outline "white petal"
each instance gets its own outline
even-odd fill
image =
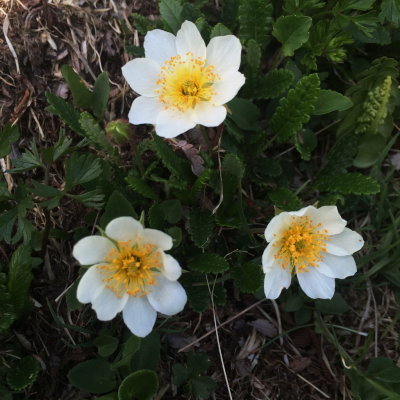
[[[310,267],[308,272],[297,273],[298,280],[301,287],[305,294],[311,298],[329,299],[333,297],[335,289],[335,279],[327,276],[320,273],[318,267]]]
[[[327,240],[326,246],[328,253],[338,256],[343,256],[350,255],[359,250],[363,247],[364,241],[361,235],[354,231],[348,228],[344,228],[343,232],[337,235],[330,236],[328,242]]]
[[[152,330],[154,326],[156,319],[157,313],[151,305],[146,297],[129,297],[128,301],[126,305],[123,310],[123,319],[125,323],[132,333],[140,337],[144,337],[148,335]]]
[[[164,275],[168,280],[175,281],[181,276],[182,270],[177,260],[170,255],[168,254],[162,253],[163,259],[163,273]]]
[[[145,37],[144,42],[145,57],[151,59],[155,61],[161,65],[167,60],[176,55],[176,47],[175,43],[176,39],[174,35],[170,33],[159,29],[155,29],[148,32]]]
[[[102,321],[107,321],[113,319],[118,313],[122,311],[126,304],[128,300],[129,296],[125,294],[121,297],[118,298],[113,291],[107,288],[105,288],[96,294],[93,298],[92,303],[92,307],[96,312],[98,319]]]
[[[166,251],[171,249],[173,245],[173,242],[172,237],[161,231],[153,229],[149,229],[148,228],[144,229],[143,234],[141,239],[142,243],[147,243],[155,245],[162,250]]]
[[[99,271],[96,264],[87,270],[80,280],[77,289],[76,295],[78,300],[83,304],[90,303],[95,296],[104,288],[105,284],[102,279]]]
[[[133,102],[130,110],[128,116],[130,123],[135,124],[155,124],[158,115],[163,109],[162,103],[158,102],[158,98],[153,97],[149,97],[139,96]]]
[[[266,272],[265,276],[264,285],[264,290],[266,298],[270,299],[274,299],[278,298],[283,288],[289,288],[291,281],[291,274],[288,269],[284,269],[279,266],[276,266]]]
[[[223,73],[231,71],[236,71],[239,69],[241,58],[241,53],[242,47],[240,43],[239,39],[232,35],[228,35],[224,36],[220,36],[212,38],[207,47],[207,65],[213,65],[215,68],[217,73]]]
[[[180,30],[177,32],[176,41],[176,45],[177,53],[183,56],[190,52],[196,57],[200,57],[201,59],[205,59],[206,55],[206,47],[204,41],[201,36],[195,24],[189,21],[185,21],[182,25]]]
[[[208,102],[202,102],[195,107],[193,114],[193,119],[196,124],[200,124],[207,127],[214,127],[219,125],[225,120],[227,112],[225,106],[215,106]]]
[[[274,257],[274,256],[276,252],[277,248],[274,244],[276,242],[272,241],[274,242],[269,243],[264,251],[262,255],[262,264],[264,273],[267,273],[271,268],[276,267],[276,261]]]
[[[274,238],[275,234],[278,238],[279,237],[281,232],[289,227],[291,221],[291,217],[289,213],[287,212],[281,212],[281,213],[273,217],[269,223],[268,224],[264,233],[265,238],[267,242],[272,242]]]
[[[88,236],[78,241],[74,246],[72,254],[78,261],[82,265],[90,265],[101,262],[110,252],[115,247],[113,243],[108,239],[104,237],[95,235],[93,236]]]
[[[349,276],[354,275],[357,271],[356,263],[352,256],[338,256],[329,254],[325,254],[323,261],[319,263],[318,271],[322,274],[332,278],[336,278],[343,279]]]
[[[111,238],[117,241],[121,241],[123,242],[128,241],[135,242],[138,235],[141,235],[143,231],[143,228],[140,222],[131,217],[118,217],[108,223],[105,230],[106,234]]]
[[[173,315],[178,313],[182,311],[187,301],[187,296],[185,291],[181,284],[176,281],[171,281],[159,276],[158,280],[159,284],[154,287],[153,291],[148,294],[147,297],[150,303],[154,309],[163,314],[168,315]]]
[[[162,137],[169,138],[173,138],[186,131],[195,127],[196,123],[191,120],[189,114],[185,113],[175,110],[164,110],[158,115],[155,128],[156,134]]]
[[[216,105],[222,105],[228,102],[234,98],[237,94],[240,89],[245,83],[245,78],[243,74],[234,70],[223,75],[220,80],[217,80],[212,87],[215,91],[217,93],[213,96],[211,101]]]
[[[308,216],[312,221],[313,224],[321,224],[321,230],[327,230],[327,235],[335,235],[341,233],[344,229],[347,223],[344,219],[342,219],[338,211],[336,206],[324,206],[318,209],[311,206],[307,207],[307,211],[304,215]]]
[[[303,216],[307,214],[308,213],[315,212],[315,210],[318,210],[313,206],[308,206],[296,211],[291,211],[287,213],[294,216]]]
[[[159,76],[161,69],[160,65],[154,61],[150,59],[142,58],[137,58],[130,61],[122,67],[122,71],[123,75],[132,89],[139,94],[144,96],[151,97],[155,97],[156,95],[155,91],[158,87],[156,82],[159,78]]]

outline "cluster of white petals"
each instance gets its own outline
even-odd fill
[[[157,29],[147,32],[144,41],[145,58],[137,58],[128,62],[122,69],[123,75],[133,90],[140,95],[133,103],[129,115],[129,121],[134,124],[153,124],[158,135],[167,138],[172,138],[194,127],[198,124],[208,127],[218,126],[225,120],[227,111],[224,105],[234,97],[245,82],[244,76],[238,71],[241,58],[241,45],[239,39],[232,35],[222,36],[212,38],[207,47],[195,24],[186,20],[182,25],[176,36],[168,32]]]
[[[296,274],[301,288],[311,298],[331,299],[334,294],[335,288],[335,278],[343,279],[356,273],[357,269],[352,254],[362,248],[364,242],[361,236],[356,232],[345,227],[347,223],[339,214],[336,206],[326,206],[319,208],[309,206],[295,212],[283,212],[272,218],[265,231],[265,239],[269,243],[264,252],[262,258],[263,270],[265,274],[264,288],[266,297],[270,299],[276,299],[280,294],[283,288],[288,288],[291,282],[292,275]]]
[[[181,274],[181,266],[171,255],[164,253],[172,248],[172,237],[158,230],[143,228],[140,222],[130,217],[121,217],[113,220],[108,224],[105,230],[106,236],[99,236],[95,235],[86,237],[77,242],[73,249],[73,255],[81,265],[92,265],[85,273],[79,283],[77,290],[77,298],[82,303],[91,303],[99,320],[106,321],[113,319],[118,313],[122,311],[124,322],[135,335],[143,337],[150,333],[156,321],[157,312],[170,316],[182,311],[187,301],[186,292],[177,280]]]

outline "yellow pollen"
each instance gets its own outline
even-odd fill
[[[214,66],[210,65],[205,66],[205,60],[200,58],[195,58],[192,53],[188,52],[185,56],[177,55],[164,62],[159,78],[156,83],[158,87],[156,91],[160,102],[163,103],[165,109],[174,109],[182,112],[196,107],[201,101],[211,101],[216,92],[212,86],[216,80],[220,79],[219,75],[214,71]]]
[[[273,246],[278,248],[274,256],[277,261],[285,270],[289,265],[292,273],[296,267],[298,272],[308,272],[310,267],[317,267],[323,258],[323,253],[327,252],[326,247],[326,243],[329,239],[327,231],[321,229],[321,224],[314,224],[312,220],[306,216],[297,217],[292,215],[290,226],[280,234]]]
[[[154,285],[157,284],[156,276],[160,274],[160,269],[162,266],[160,259],[160,255],[157,247],[150,244],[131,243],[130,241],[124,242],[120,241],[117,243],[118,248],[112,249],[105,259],[106,263],[98,267],[101,273],[103,282],[105,283],[107,288],[111,289],[119,298],[126,293],[133,297],[139,296],[142,297],[149,293]]]

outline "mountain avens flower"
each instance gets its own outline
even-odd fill
[[[99,320],[106,321],[113,319],[118,313],[122,311],[124,322],[135,335],[143,337],[150,333],[155,323],[157,312],[167,315],[173,315],[183,310],[187,300],[186,292],[177,281],[181,274],[181,268],[178,262],[170,255],[163,252],[172,249],[172,237],[158,230],[143,228],[140,222],[130,217],[120,217],[110,221],[105,230],[106,236],[87,236],[76,243],[73,249],[73,256],[83,265],[92,265],[81,278],[77,290],[77,298],[82,303],[92,303],[92,307],[95,311]]]
[[[133,90],[140,95],[133,103],[129,114],[129,121],[133,124],[153,124],[158,135],[167,138],[172,138],[194,127],[198,124],[210,127],[218,126],[225,120],[227,111],[224,104],[231,100],[237,93],[245,81],[244,75],[238,71],[241,58],[241,45],[239,39],[232,35],[213,37],[207,47],[195,24],[186,20],[182,25],[176,36],[168,32],[157,29],[147,32],[144,41],[145,58],[137,58],[128,62],[122,69],[123,75]]]
[[[265,274],[264,289],[266,297],[270,299],[276,299],[280,294],[283,288],[288,288],[291,282],[292,275],[296,274],[302,290],[311,298],[331,299],[334,294],[335,288],[335,278],[343,279],[356,273],[357,269],[352,254],[362,248],[364,242],[361,236],[356,232],[346,228],[347,222],[340,217],[336,206],[326,206],[319,208],[309,206],[295,212],[283,212],[271,219],[265,231],[265,238],[269,243],[263,254],[262,259],[263,270]]]

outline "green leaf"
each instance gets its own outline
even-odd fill
[[[322,191],[328,191],[337,192],[343,194],[368,195],[375,194],[380,191],[380,187],[377,181],[371,177],[363,175],[359,173],[348,173],[346,174],[341,174],[320,178],[317,182],[317,188]]]
[[[207,376],[200,376],[193,378],[191,381],[191,389],[193,394],[198,397],[202,399],[204,399],[208,398],[211,392],[217,387],[217,383],[211,378]]]
[[[19,391],[23,390],[29,386],[34,383],[40,370],[39,362],[31,356],[27,356],[19,360],[16,366],[9,370],[8,371],[6,376],[8,385],[14,390]]]
[[[104,194],[98,189],[90,191],[81,193],[82,194],[74,195],[69,193],[65,193],[66,196],[80,202],[87,207],[97,209],[101,209],[103,206]],[[46,206],[50,209],[56,207],[56,203],[52,198]],[[44,206],[45,202],[40,203]],[[57,198],[54,199],[57,200]]]
[[[80,115],[78,111],[73,108],[70,104],[60,97],[48,92],[45,92],[46,98],[49,105],[46,110],[57,116],[62,120],[76,133],[82,135],[82,129],[80,125],[79,120]]]
[[[182,209],[182,205],[180,201],[175,199],[170,199],[161,203],[160,206],[164,214],[164,217],[169,223],[174,224],[178,223],[182,217],[183,210]]]
[[[400,24],[400,1],[398,0],[383,0],[381,4],[381,11],[379,15],[379,18],[382,24],[385,20],[388,22],[394,26],[394,27],[399,28]]]
[[[210,211],[206,210],[201,210],[193,207],[189,214],[189,233],[193,242],[197,247],[202,248],[206,248],[210,243],[213,231],[214,225],[214,220],[213,216]]]
[[[276,98],[280,96],[289,88],[292,83],[294,78],[294,74],[290,71],[286,69],[275,69],[270,71],[267,75],[265,75],[254,89],[253,97],[257,99],[271,99]]]
[[[190,260],[189,264],[189,268],[194,271],[202,272],[207,273],[213,273],[215,274],[220,273],[229,269],[229,265],[227,261],[222,257],[216,254],[210,253],[204,253],[196,256]]]
[[[181,364],[174,364],[172,367],[173,378],[172,379],[173,384],[179,387],[181,386],[190,379],[191,375],[191,371],[187,368]]]
[[[133,217],[137,220],[138,216],[130,201],[119,191],[115,190],[108,199],[105,209],[104,213],[101,218],[100,221],[101,226],[104,227],[112,220],[118,217],[127,216]]]
[[[236,97],[236,98],[230,101],[227,105],[230,112],[229,118],[233,120],[238,127],[247,130],[255,131],[259,129],[259,123],[260,111],[258,107],[249,100]]]
[[[264,47],[269,37],[272,25],[273,6],[271,0],[240,0],[239,11],[240,39],[244,41],[251,39],[253,39],[259,43],[261,47]]]
[[[287,211],[295,211],[301,208],[302,203],[298,196],[293,193],[290,189],[281,187],[273,191],[269,192],[268,196],[276,207],[282,210]]]
[[[183,158],[179,157],[165,141],[157,135],[153,135],[152,147],[162,162],[168,170],[179,177],[179,179],[184,181],[184,183],[193,179],[193,173],[191,172],[189,164]]]
[[[74,104],[78,107],[86,109],[90,107],[92,99],[92,95],[82,80],[77,73],[73,70],[71,66],[67,65],[63,65],[61,68],[61,72],[68,85],[73,97]]]
[[[264,275],[262,269],[260,265],[253,262],[247,262],[236,267],[232,269],[231,275],[233,276],[235,286],[243,293],[254,293],[262,286],[263,282]]]
[[[106,358],[110,356],[110,355],[114,353],[118,346],[118,339],[110,335],[100,335],[93,341],[94,345],[98,348],[98,352],[99,356]]]
[[[224,173],[228,173],[234,176],[238,179],[241,180],[243,177],[245,170],[244,164],[243,163],[241,159],[237,156],[233,154],[227,154],[224,158],[222,164],[222,169]]]
[[[125,178],[125,179],[131,189],[144,197],[155,200],[158,200],[158,195],[143,179],[136,177],[132,176],[129,176]]]
[[[334,145],[330,150],[328,154],[328,161],[325,167],[321,170],[321,175],[332,175],[345,172],[347,168],[353,165],[353,159],[357,152],[357,148],[359,139],[354,133],[353,135],[344,135],[339,137]]]
[[[320,81],[317,74],[310,74],[312,75],[305,76],[296,84],[295,88],[290,89],[286,97],[281,99],[277,108],[271,119],[271,126],[273,131],[277,136],[278,141],[283,142],[294,139],[296,133],[302,128],[303,124],[309,121],[310,117],[314,110],[318,98]]]
[[[72,385],[85,392],[100,394],[108,392],[115,388],[116,384],[115,376],[110,363],[102,359],[93,359],[91,360],[85,361],[77,365],[70,370],[68,374],[68,378]]]
[[[89,142],[97,148],[105,151],[107,154],[112,156],[114,154],[114,150],[111,144],[106,138],[105,134],[103,130],[92,116],[88,112],[83,112],[80,117],[79,122],[81,126],[83,131],[83,135],[87,138]]]
[[[226,26],[221,23],[217,23],[212,29],[211,31],[210,38],[211,39],[218,36],[222,36],[231,35],[232,33]]]
[[[282,45],[282,51],[285,56],[293,56],[295,50],[299,49],[304,43],[306,43],[309,37],[309,32],[312,22],[312,18],[305,16],[300,16],[290,15],[288,16],[282,16],[278,18],[273,27],[273,35]]]
[[[156,28],[162,28],[162,24],[160,24],[160,21],[153,21],[137,13],[132,13],[131,16],[133,20],[133,24],[140,34],[144,36],[148,33],[147,32],[152,30]]]
[[[81,154],[74,152],[71,156],[66,162],[65,169],[65,190],[68,191],[74,187],[81,184],[89,182],[99,177],[102,172],[102,168],[99,159],[95,155],[91,154]]]
[[[343,298],[339,293],[335,293],[332,299],[327,300],[319,299],[315,301],[315,308],[324,314],[341,314],[349,310],[349,306]]]
[[[353,103],[350,98],[343,95],[338,92],[330,90],[320,90],[315,108],[312,115],[323,115],[335,111],[343,111],[348,109],[352,107]]]
[[[173,33],[177,34],[176,33],[181,27],[182,22],[181,16],[183,9],[181,2],[177,0],[161,0],[159,6],[161,17],[168,25],[171,29]]]
[[[285,313],[286,312],[295,312],[299,310],[303,307],[304,303],[304,298],[298,294],[291,294],[286,300],[284,306]]]
[[[27,307],[29,303],[28,293],[30,284],[33,276],[31,271],[32,265],[32,260],[29,247],[21,244],[14,252],[10,260],[8,278],[8,290],[14,309],[17,314],[21,314]]]
[[[223,4],[222,13],[222,23],[226,26],[233,30],[235,30],[237,24],[239,8],[239,0],[224,0]]]
[[[95,82],[92,94],[92,102],[93,112],[96,117],[100,120],[104,117],[104,115],[107,105],[109,97],[110,88],[109,83],[108,72],[102,72],[97,78]]]
[[[4,157],[10,153],[11,149],[11,145],[17,141],[20,135],[19,130],[17,125],[6,124],[3,128],[0,129],[0,157]]]
[[[381,156],[386,146],[386,140],[383,136],[374,134],[366,134],[360,138],[358,150],[356,157],[354,159],[353,165],[358,168],[368,168],[374,165]]]
[[[34,187],[31,191],[33,193],[39,196],[47,198],[61,195],[61,192],[57,189],[53,187],[40,183],[32,179],[32,183]]]
[[[156,370],[159,362],[160,356],[161,345],[159,335],[154,331],[147,336],[141,340],[141,344],[139,350],[133,355],[131,366],[134,371],[139,370],[145,369],[152,370]]]
[[[36,145],[35,141],[32,141],[30,148],[25,151],[20,158],[14,160],[14,168],[8,172],[14,173],[27,171],[39,167],[44,167],[42,160]]]
[[[118,400],[150,400],[156,393],[158,389],[158,380],[157,376],[154,371],[148,370],[140,370],[129,375],[123,380],[119,388],[118,393]]]

